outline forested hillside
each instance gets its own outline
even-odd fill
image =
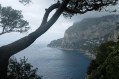
[[[118,79],[119,77],[119,69],[118,71],[119,67],[119,60],[118,62],[119,58],[119,40],[116,42],[112,41],[108,41],[103,43],[99,46],[96,48],[97,52],[96,59],[91,62],[89,67],[88,67],[86,79]]]

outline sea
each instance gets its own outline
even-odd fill
[[[24,55],[27,59],[28,57],[28,62],[32,64],[34,68],[38,68],[37,74],[43,77],[41,78],[43,79],[85,79],[86,73],[86,71],[90,63],[91,59],[86,55],[85,56],[85,51],[71,50],[60,50],[56,48],[51,48],[46,46],[48,45],[38,44],[33,44],[24,50],[14,55],[19,61],[20,58],[24,58]]]

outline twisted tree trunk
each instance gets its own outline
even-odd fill
[[[38,29],[27,36],[24,37],[10,44],[0,47],[0,79],[7,79],[7,71],[8,61],[11,56],[26,48],[31,45],[34,41],[48,30],[57,20],[61,14],[63,12],[69,1],[70,0],[65,0],[61,3],[63,4],[57,3],[52,5],[47,9],[42,21],[41,25]],[[52,10],[56,9],[57,8],[58,8],[56,12],[54,14],[49,21],[47,21],[49,14]]]
[[[9,58],[10,57],[6,57],[8,56],[3,52],[2,51],[2,55],[0,51],[0,79],[7,79],[7,69]],[[5,56],[5,57],[4,58],[4,56]]]

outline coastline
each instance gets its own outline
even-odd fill
[[[71,51],[75,50],[79,50],[80,52],[80,49],[75,49],[67,48],[55,47],[61,50],[71,50]]]
[[[84,51],[85,53],[84,54],[93,60],[97,58],[96,57],[95,55],[90,53],[88,50],[76,49],[66,48],[56,47],[57,49],[62,50],[73,51],[73,50]]]
[[[93,53],[92,55],[89,51],[86,51],[85,55],[86,55],[93,60],[97,58],[96,57]]]

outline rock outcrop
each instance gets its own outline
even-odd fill
[[[119,19],[119,15],[109,15],[105,16],[96,18],[89,18],[85,19],[80,22],[77,22],[75,23],[65,31],[64,37],[60,39],[53,41],[49,44],[47,45],[50,47],[55,47],[63,49],[75,49],[84,50],[88,50],[95,46],[100,44],[101,43],[105,41],[110,40],[116,41],[117,39],[118,34],[119,36],[119,24],[118,26]]]

